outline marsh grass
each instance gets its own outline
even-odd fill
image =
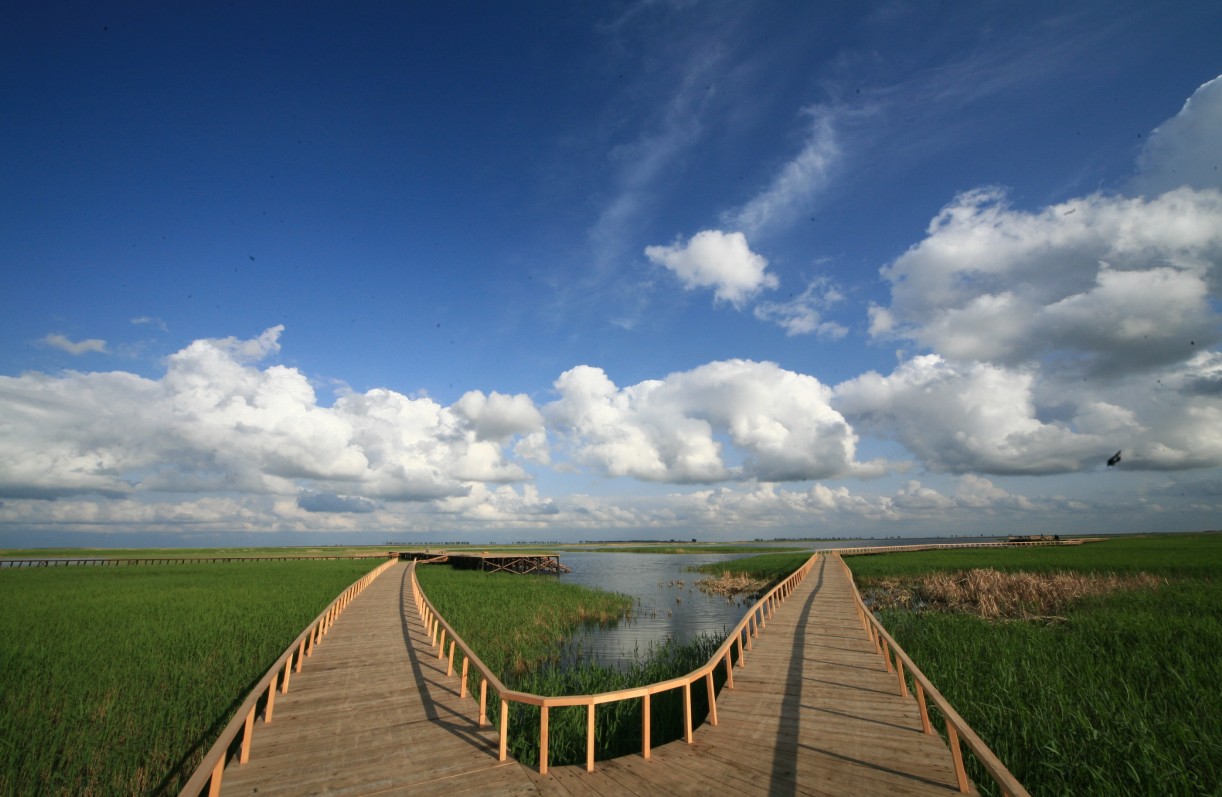
[[[804,564],[812,556],[812,551],[786,551],[759,555],[725,561],[694,566],[689,569],[711,576],[697,581],[697,587],[709,594],[758,596],[787,577]]]
[[[1070,606],[1088,596],[1101,595],[1123,590],[1154,589],[1166,580],[1147,572],[1127,575],[1065,572],[1030,573],[1026,572],[1003,572],[990,568],[974,568],[967,571],[929,573],[903,578],[875,578],[863,592],[863,599],[874,609],[913,609],[961,612],[988,619],[1053,619]]]
[[[456,570],[447,565],[419,565],[416,576],[430,600],[484,662],[504,679],[530,671],[560,659],[563,643],[582,625],[613,625],[628,614],[635,603],[631,597],[561,582],[550,576]]]
[[[0,712],[0,795],[176,794],[252,686],[301,630],[343,589],[375,566],[377,562],[342,560],[94,568],[74,567],[0,571]]]
[[[754,577],[744,573],[725,572],[720,574],[700,579],[696,583],[697,587],[705,594],[727,596],[755,596],[763,593],[768,587],[770,583],[768,579]]]
[[[557,581],[550,577],[454,570],[446,565],[427,565],[417,569],[420,585],[439,611],[508,688],[548,696],[597,693],[630,688],[683,675],[705,663],[722,641],[705,635],[685,644],[669,643],[646,650],[625,671],[593,662],[562,665],[564,644],[582,624],[613,624],[630,612],[633,598]],[[596,713],[596,757],[604,758],[640,751],[642,724],[640,699],[600,706]],[[566,707],[549,711],[549,762],[557,765],[585,762],[586,708]],[[538,764],[540,712],[536,707],[514,704],[509,711],[509,748],[512,755],[527,767]],[[678,689],[653,697],[651,705],[651,742],[659,745],[682,735],[682,694]],[[707,715],[707,696],[693,688],[694,723]],[[495,726],[499,721],[500,701],[490,694],[488,703],[489,719]],[[478,695],[479,677],[473,668],[468,674],[470,693]]]
[[[1161,582],[1154,588],[1121,589],[1074,597],[1058,607],[1058,622],[1019,619],[1000,622],[961,612],[885,609],[878,612],[880,620],[951,703],[1032,794],[1134,794],[1194,795],[1222,793],[1222,649],[1222,534],[1122,538],[1078,547],[948,551],[846,558],[863,588],[872,589],[885,578],[908,579],[921,572],[992,566],[1012,572],[1146,575]],[[986,793],[992,790],[991,780],[969,756],[970,776]]]
[[[802,549],[795,547],[766,546],[746,544],[735,544],[723,545],[703,543],[689,545],[670,545],[666,544],[586,547],[582,546],[574,546],[574,550],[586,552],[664,554],[704,554],[711,553],[748,554],[796,551]]]

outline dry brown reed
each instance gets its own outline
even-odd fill
[[[1122,576],[1114,574],[1088,574],[1069,572],[1004,572],[987,568],[953,572],[935,572],[912,579],[880,578],[866,590],[866,598],[874,608],[928,609],[972,614],[987,619],[1046,619],[1059,613],[1074,602],[1086,597],[1122,590],[1154,588],[1163,581],[1156,576],[1143,573]]]
[[[753,595],[761,592],[771,583],[765,579],[756,578],[746,574],[726,572],[713,577],[703,578],[696,582],[699,589],[707,594],[724,596]]]

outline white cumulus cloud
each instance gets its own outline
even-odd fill
[[[887,377],[871,372],[836,386],[836,406],[862,428],[898,440],[930,468],[944,471],[1019,474],[1053,473],[1075,470],[1096,459],[1111,440],[1077,432],[1065,423],[1043,421],[1037,416],[1033,392],[1035,377],[1031,371],[1014,370],[983,363],[959,366],[936,355],[924,355],[905,362]]]
[[[112,495],[225,492],[303,497],[299,507],[313,511],[366,511],[375,507],[365,500],[425,500],[467,493],[472,482],[509,482],[529,478],[523,468],[511,460],[505,447],[543,434],[541,417],[527,397],[471,392],[452,407],[382,389],[342,396],[332,407],[320,406],[308,380],[296,368],[259,363],[279,350],[280,327],[272,327],[254,339],[199,339],[168,358],[166,373],[158,380],[123,372],[46,374],[34,373],[0,379],[0,497],[50,498],[85,493]]]
[[[751,251],[745,235],[740,232],[724,232],[717,230],[706,230],[696,234],[685,244],[680,242],[667,246],[650,246],[645,249],[646,256],[654,263],[663,266],[679,277],[686,289],[713,288],[716,301],[725,301],[738,308],[763,290],[777,288],[778,278],[766,271],[768,263],[764,257]]]
[[[1056,473],[1093,468],[1116,450],[1124,450],[1123,468],[1171,470],[1222,466],[1222,378],[1218,374],[1222,284],[1222,192],[1214,168],[1222,151],[1217,121],[1222,113],[1222,81],[1202,85],[1179,114],[1158,129],[1143,152],[1134,186],[1142,195],[1095,193],[1033,211],[1013,208],[1005,191],[991,186],[961,193],[934,217],[924,238],[881,270],[891,289],[890,303],[870,307],[870,331],[875,338],[909,341],[929,352],[904,360],[890,376],[868,373],[836,387],[836,407],[861,429],[899,441],[929,468],[960,473]]]
[[[1134,190],[1147,196],[1153,196],[1175,188],[1186,186],[1199,189],[1209,188],[1222,189],[1222,81],[1222,75],[1201,86],[1187,101],[1179,113],[1155,130],[1148,139],[1138,161],[1139,172],[1133,183]]]
[[[599,369],[584,365],[565,372],[554,384],[561,397],[543,408],[550,427],[565,440],[575,460],[609,474],[662,482],[711,483],[729,479],[757,479],[765,481],[792,481],[877,472],[881,466],[856,462],[856,434],[842,416],[830,406],[831,390],[813,377],[788,371],[772,363],[730,359],[620,389]]]
[[[1034,213],[1009,208],[1003,191],[988,188],[961,194],[932,221],[927,237],[881,271],[891,286],[891,305],[872,310],[872,328],[877,335],[909,338],[948,358],[1012,364],[1035,361],[1054,355],[1068,360],[1076,367],[1104,373],[1127,372],[1180,361],[1190,356],[1189,341],[1208,346],[1218,339],[1218,318],[1210,304],[1222,277],[1222,192],[1179,188],[1150,200],[1097,194],[1053,206]]]

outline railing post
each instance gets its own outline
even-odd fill
[[[486,726],[488,723],[486,711],[487,680],[481,674],[479,708],[479,723],[480,727]]]
[[[453,664],[455,649],[455,641],[451,638],[449,653],[447,671],[447,677],[452,676],[453,674]]]
[[[924,689],[919,681],[915,681],[917,700],[920,711],[923,732],[927,734],[933,734],[933,729],[929,717],[925,698]]]
[[[467,684],[469,658],[468,657],[464,652],[461,676],[460,693],[460,699],[467,697]]]
[[[268,688],[264,717],[265,724],[271,723],[273,717],[274,705],[276,691],[278,678],[278,672],[277,675],[273,675]]]
[[[226,761],[224,756],[222,755],[214,767],[209,780],[209,797],[220,797],[222,777]]]
[[[588,705],[587,728],[587,771],[594,772],[595,748],[595,715],[596,705],[592,702]]]
[[[725,685],[727,689],[734,690],[733,677],[732,647],[726,649],[727,651],[725,657],[726,681]]]
[[[684,709],[684,737],[686,742],[690,745],[693,741],[691,695],[690,682],[686,682],[683,687]]]
[[[500,729],[499,752],[499,760],[504,762],[507,758],[507,738],[508,726],[509,704],[507,700],[502,697],[501,702]]]
[[[549,731],[548,727],[549,713],[549,708],[545,703],[541,706],[540,723],[539,768],[539,773],[546,776],[548,769],[548,751]]]
[[[963,793],[968,793],[970,786],[965,770],[963,758],[958,733],[953,724],[949,722],[945,722],[948,735],[948,743],[952,753],[959,790]]]
[[[711,668],[706,675],[707,692],[709,707],[709,721],[712,726],[718,725],[713,672]]]
[[[905,698],[909,695],[905,678],[903,664],[897,652],[896,659],[896,670],[899,682],[900,696]]]
[[[246,764],[249,760],[250,750],[253,732],[253,728],[255,711],[255,707],[252,706],[246,717],[244,727],[243,736],[240,748],[239,764]]]
[[[643,721],[642,730],[643,749],[642,752],[643,758],[647,760],[651,758],[651,694],[647,692],[643,695],[642,712]]]

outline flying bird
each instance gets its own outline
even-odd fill
[[[1107,460],[1107,466],[1110,467],[1114,466],[1121,461],[1121,451],[1117,451],[1114,455]]]

